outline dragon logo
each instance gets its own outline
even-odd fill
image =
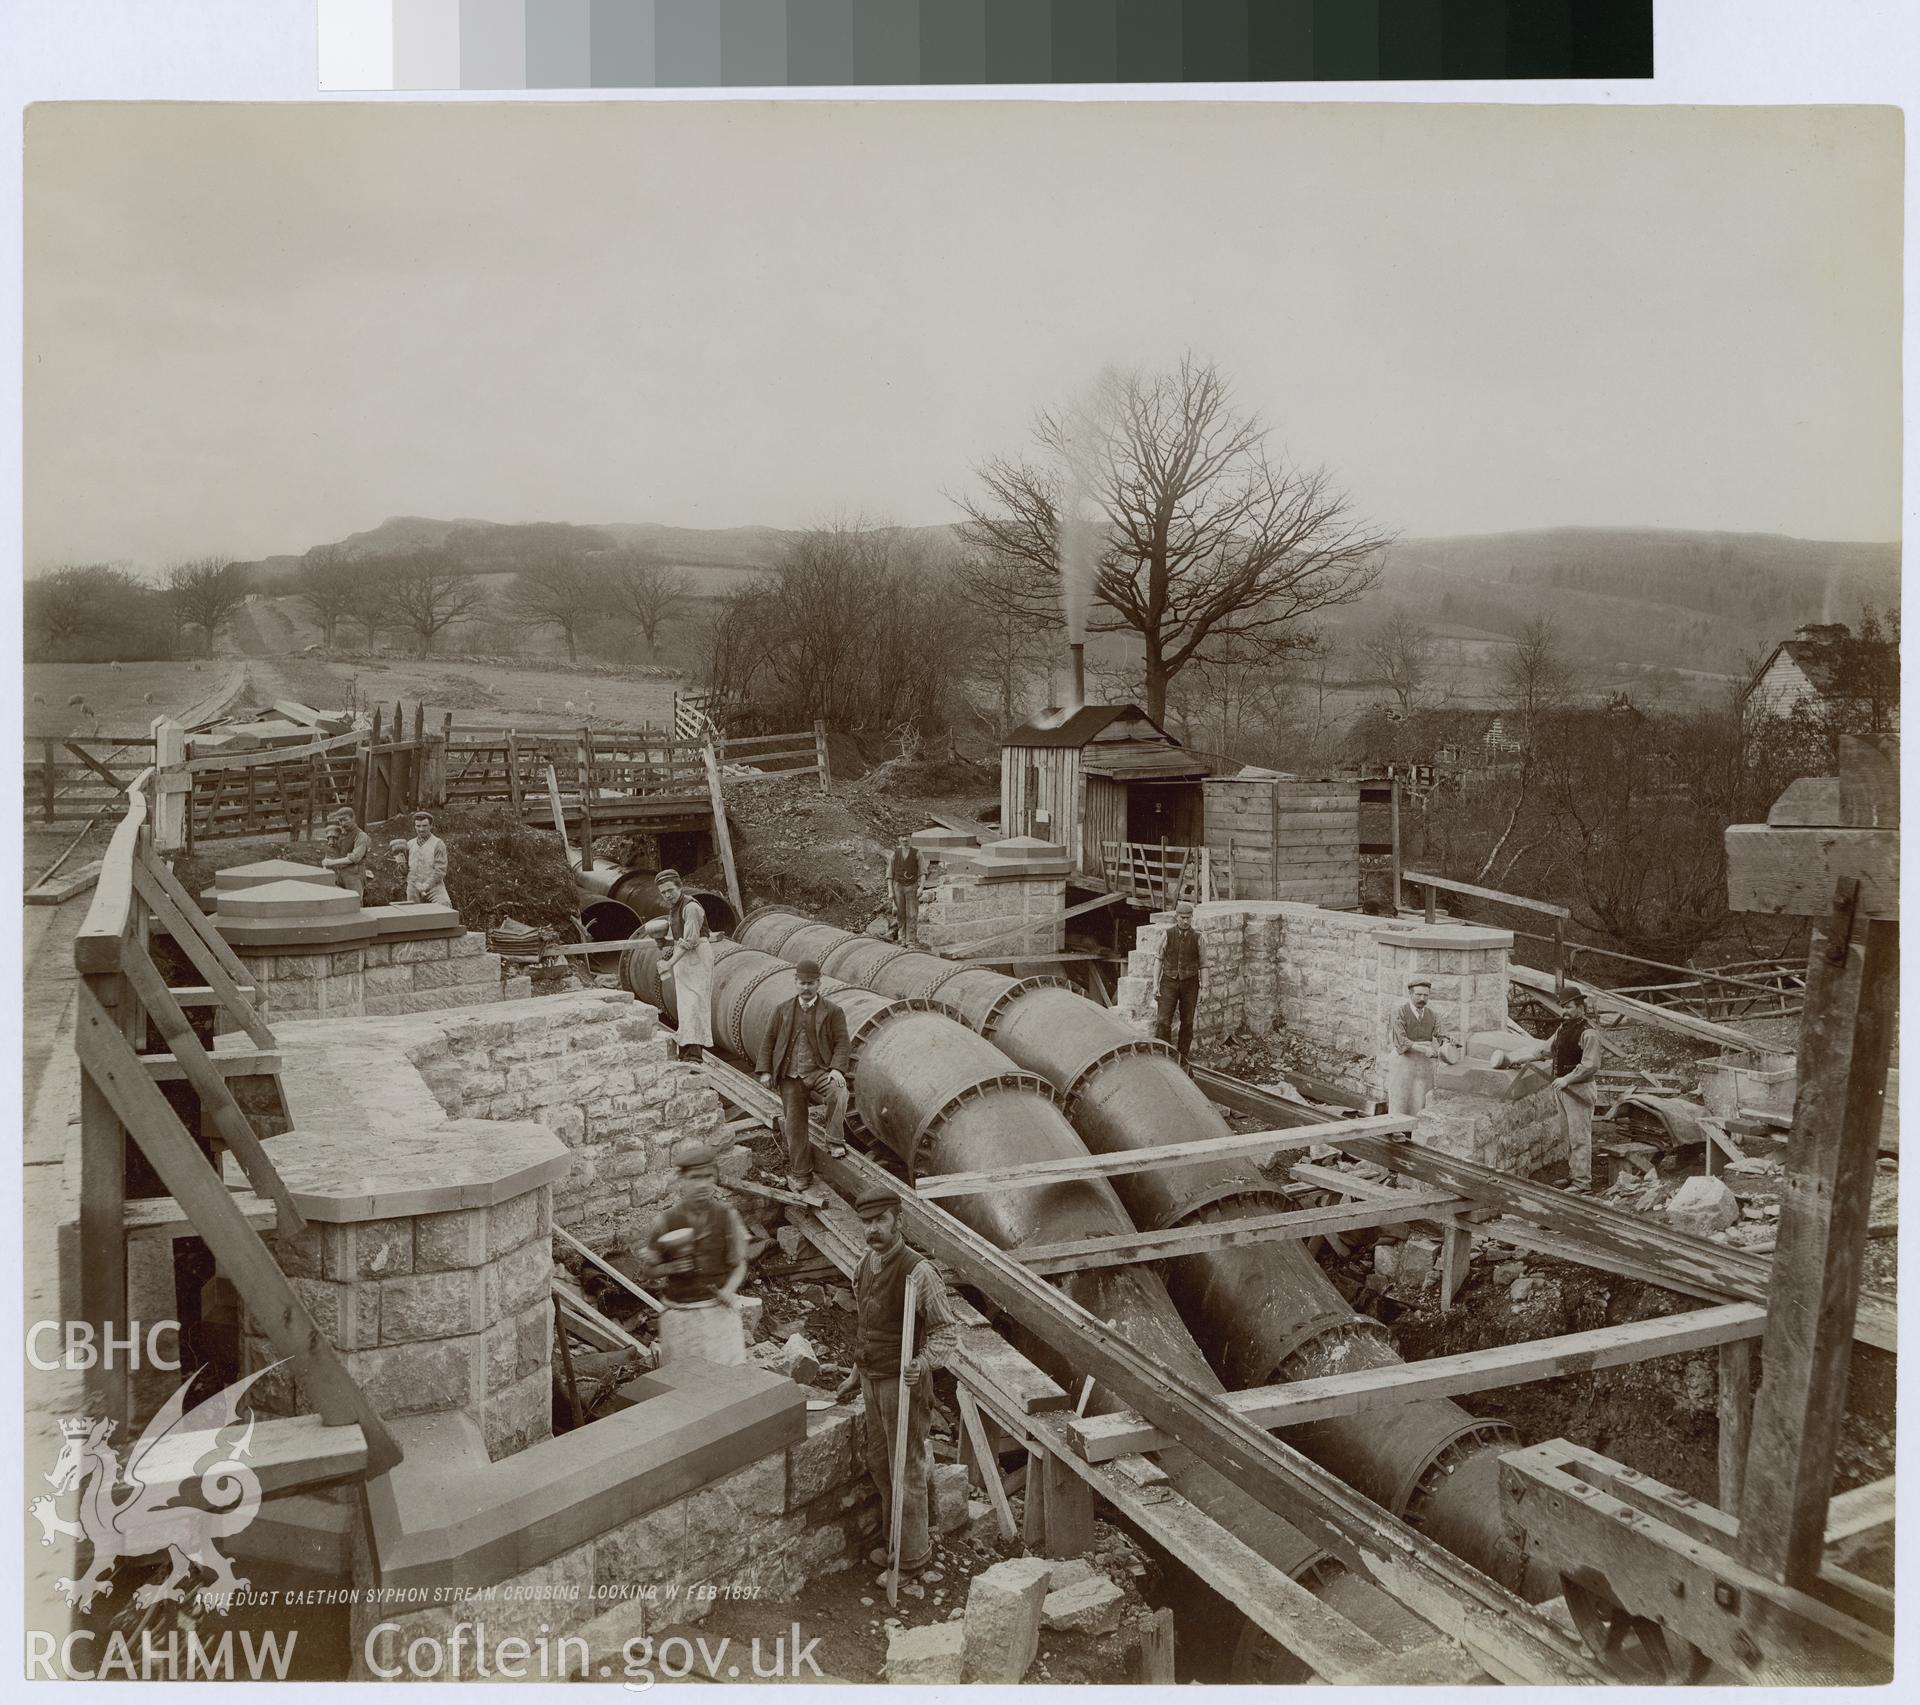
[[[234,1595],[248,1586],[215,1543],[247,1528],[257,1515],[263,1497],[259,1478],[245,1460],[251,1453],[255,1422],[250,1406],[243,1432],[240,1421],[241,1398],[270,1366],[224,1388],[187,1410],[188,1384],[182,1384],[146,1427],[123,1466],[111,1443],[114,1421],[72,1416],[60,1422],[64,1442],[52,1471],[44,1476],[54,1493],[34,1498],[30,1510],[43,1528],[42,1544],[52,1546],[56,1533],[91,1544],[91,1560],[80,1579],[58,1579],[56,1589],[81,1612],[112,1587],[110,1575],[119,1560],[167,1553],[171,1570],[164,1581],[141,1586],[133,1596],[136,1607],[187,1599],[185,1582],[196,1566],[211,1573],[212,1584],[196,1592],[195,1600],[226,1615]],[[56,1514],[56,1499],[69,1492],[78,1493],[77,1521]]]

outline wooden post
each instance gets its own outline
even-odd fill
[[[1439,1275],[1439,1300],[1442,1313],[1449,1311],[1460,1286],[1466,1278],[1470,1262],[1472,1239],[1470,1230],[1458,1222],[1448,1225],[1443,1235]]]
[[[1391,895],[1393,914],[1397,919],[1402,908],[1402,862],[1400,820],[1400,779],[1396,776],[1390,780]]]
[[[593,844],[592,803],[595,785],[595,752],[590,728],[582,726],[579,736],[579,781],[581,808],[580,844],[581,862],[580,867],[583,872],[590,868],[593,860]]]
[[[1431,925],[1437,922],[1436,903],[1435,891],[1430,884],[1423,887],[1425,923]]]
[[[1722,1344],[1718,1351],[1718,1507],[1729,1514],[1738,1511],[1742,1501],[1752,1416],[1751,1343],[1744,1339]]]
[[[1025,1481],[1021,1536],[1022,1547],[1032,1554],[1045,1554],[1045,1507],[1047,1480],[1044,1470],[1045,1452],[1037,1446],[1030,1446]]]
[[[1858,877],[1842,877],[1833,916],[1813,939],[1799,1050],[1799,1085],[1782,1195],[1783,1207],[1768,1294],[1769,1317],[1741,1510],[1740,1555],[1745,1564],[1791,1586],[1809,1589],[1823,1561],[1825,1519],[1841,1423],[1895,1018],[1898,969],[1897,921],[1855,921],[1861,886]]]
[[[1094,1546],[1094,1506],[1091,1488],[1056,1456],[1049,1452],[1043,1459],[1041,1478],[1045,1486],[1043,1502],[1043,1542],[1045,1555],[1062,1558],[1079,1556]],[[1033,1495],[1029,1476],[1029,1499]]]
[[[56,819],[56,764],[58,744],[54,739],[43,740],[43,769],[42,800],[44,820],[50,823]]]
[[[192,779],[185,771],[185,733],[180,724],[165,716],[151,720],[150,733],[154,743],[154,767],[152,832],[155,849],[161,852],[172,852],[181,848],[186,842],[186,817],[190,804]]]
[[[832,778],[825,723],[823,719],[816,718],[813,724],[817,765],[823,793],[832,794]]]
[[[516,732],[510,730],[507,737],[506,755],[508,792],[512,810],[517,821],[525,815],[520,773],[519,749]]]
[[[1555,914],[1553,921],[1555,986],[1556,1000],[1564,1000],[1566,992],[1567,960],[1564,919]]]
[[[715,838],[720,852],[729,899],[737,916],[744,915],[745,908],[739,884],[727,818],[718,760],[711,738],[702,748],[714,823]]]
[[[124,1343],[128,1332],[129,1302],[127,1286],[125,1180],[128,1133],[104,1091],[83,1067],[81,1074],[78,1203],[74,1260],[79,1279],[77,1304],[80,1317],[93,1325],[99,1343],[109,1333]],[[111,1369],[100,1365],[101,1358],[83,1375],[88,1411],[115,1419],[119,1437],[130,1418],[128,1357],[119,1356]],[[88,975],[84,981],[114,1023],[138,1051],[143,1045],[144,1018],[117,974]],[[144,912],[134,900],[136,943],[144,929]]]
[[[1140,1632],[1137,1683],[1149,1686],[1172,1686],[1175,1682],[1175,1629],[1173,1613],[1170,1609],[1163,1607],[1154,1611]]]

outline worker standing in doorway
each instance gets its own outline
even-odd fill
[[[1438,1015],[1430,1008],[1431,980],[1422,974],[1409,979],[1406,999],[1396,1005],[1390,1017],[1386,1074],[1388,1113],[1418,1116],[1433,1087],[1435,1061],[1447,1041],[1438,1025]]]
[[[896,925],[896,940],[903,945],[918,946],[917,933],[919,886],[921,870],[917,849],[909,836],[902,834],[889,860],[888,876]]]
[[[1177,1056],[1182,1070],[1187,1070],[1202,971],[1201,941],[1193,924],[1194,903],[1184,898],[1177,902],[1174,923],[1168,928],[1162,951],[1156,1001],[1155,1037],[1162,1041],[1170,1040],[1176,1012],[1178,1016]]]
[[[1593,1189],[1592,1132],[1597,1089],[1595,1080],[1601,1064],[1602,1054],[1599,1030],[1589,1022],[1585,994],[1574,988],[1564,997],[1562,1021],[1552,1037],[1553,1092],[1560,1111],[1568,1145],[1569,1188],[1582,1193]]]
[[[406,899],[410,904],[427,902],[451,907],[452,903],[446,885],[448,855],[445,842],[435,834],[432,816],[423,810],[413,815],[413,838],[406,843]]]
[[[666,937],[660,961],[661,974],[673,977],[676,999],[676,1046],[679,1059],[699,1061],[713,1044],[711,1003],[713,961],[711,939],[704,909],[694,897],[683,890],[679,873],[670,868],[659,871],[655,887],[667,911],[664,919],[654,920],[646,926],[648,933]]]
[[[717,1196],[718,1169],[712,1149],[701,1139],[689,1137],[675,1144],[670,1154],[679,1184],[676,1204],[657,1217],[647,1233],[645,1258],[650,1273],[662,1279],[666,1306],[657,1323],[662,1365],[695,1358],[719,1365],[742,1365],[746,1358],[744,1331],[737,1293],[747,1271],[745,1230],[737,1210]]]
[[[844,1403],[859,1389],[865,1406],[865,1455],[868,1471],[881,1495],[881,1545],[869,1554],[873,1565],[887,1567],[893,1504],[893,1477],[902,1380],[908,1389],[905,1475],[900,1494],[902,1515],[900,1569],[902,1581],[925,1570],[931,1561],[929,1425],[933,1368],[952,1350],[955,1320],[943,1286],[930,1260],[903,1240],[899,1202],[893,1190],[875,1184],[861,1194],[854,1205],[862,1221],[866,1251],[853,1276],[857,1333],[856,1366],[834,1395]],[[914,1355],[901,1366],[910,1278],[916,1295]]]
[[[826,1197],[813,1182],[814,1153],[809,1120],[813,1104],[825,1108],[822,1148],[829,1157],[844,1155],[843,1131],[851,1059],[849,1030],[843,1012],[820,994],[821,969],[814,961],[801,961],[795,968],[796,994],[778,1009],[765,1039],[759,1063],[762,1081],[781,1095],[790,1188],[814,1206],[826,1206]]]

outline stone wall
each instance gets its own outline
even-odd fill
[[[1565,1164],[1569,1154],[1563,1124],[1552,1091],[1545,1090],[1510,1101],[1473,1094],[1436,1093],[1424,1104],[1413,1134],[1416,1141],[1444,1152],[1521,1176],[1531,1176]]]
[[[321,1060],[359,1060],[389,1101],[401,1092],[424,1099],[434,1118],[535,1122],[566,1145],[572,1165],[553,1186],[553,1220],[599,1252],[618,1246],[671,1199],[674,1178],[669,1148],[683,1134],[714,1138],[724,1123],[720,1100],[692,1065],[677,1061],[655,1011],[623,991],[595,989],[397,1017],[279,1027],[284,1058],[297,1075],[287,1093],[297,1128],[303,1099],[332,1094],[314,1069],[286,1052],[315,1047]],[[725,1168],[745,1170],[744,1150],[725,1158]]]
[[[919,943],[930,950],[965,949],[977,943],[995,940],[994,952],[1011,958],[1019,953],[1055,953],[1064,948],[1065,875],[1011,876],[982,870],[954,862],[943,862],[931,881],[923,880],[919,925]]]
[[[505,976],[499,956],[487,952],[484,932],[465,932],[446,936],[368,942],[343,948],[304,951],[283,945],[257,948],[235,945],[253,977],[260,1006],[269,1018],[390,1016],[475,1006],[482,1003],[531,998],[531,982],[525,975]]]

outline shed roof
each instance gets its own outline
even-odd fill
[[[1090,746],[1083,754],[1080,767],[1085,773],[1123,781],[1198,779],[1207,775],[1207,767],[1201,759],[1176,745],[1164,746],[1119,742]]]
[[[1136,733],[1142,738],[1177,747],[1178,743],[1137,706],[1125,703],[1114,705],[1084,705],[1053,724],[1035,720],[1008,734],[1005,744],[1009,746],[1044,748],[1077,748],[1085,745],[1120,721],[1140,726],[1116,731],[1116,738],[1124,739]]]

